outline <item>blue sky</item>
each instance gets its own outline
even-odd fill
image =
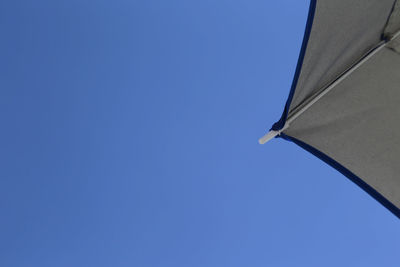
[[[17,0],[0,2],[0,213],[0,265],[9,267],[40,266],[133,266],[137,267],[306,266],[398,266],[400,230],[398,219],[373,199],[339,173],[291,143],[278,138],[261,147],[256,141],[280,116],[291,84],[303,35],[309,4],[306,0],[277,1],[243,0],[172,0],[168,1],[102,0],[36,1]]]

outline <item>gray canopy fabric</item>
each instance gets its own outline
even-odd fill
[[[323,160],[341,172],[362,188],[400,218],[400,37],[398,33],[400,29],[400,0],[311,0],[308,22],[301,52],[292,87],[281,119],[273,125],[272,130],[277,131],[279,136],[294,142]]]

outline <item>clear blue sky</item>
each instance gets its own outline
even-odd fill
[[[280,116],[290,87],[303,35],[309,3],[305,0],[278,1],[262,0],[142,0],[93,0],[43,1],[12,0],[0,2],[0,267],[102,266],[167,267],[363,266],[399,266],[400,234],[399,220],[382,206],[336,171],[291,143],[278,138],[261,147],[256,141]]]

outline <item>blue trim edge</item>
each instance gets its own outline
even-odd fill
[[[295,73],[289,94],[288,99],[287,99],[283,113],[279,121],[274,124],[271,128],[271,130],[280,131],[285,125],[291,103],[296,89],[304,59],[308,42],[310,36],[315,14],[317,0],[310,0],[310,4],[308,16],[304,35],[301,49],[297,64]]]
[[[279,136],[286,140],[291,141],[320,159],[341,173],[371,196],[396,216],[400,219],[400,209],[397,207],[364,181],[339,163],[322,152],[307,144],[293,137],[287,135],[282,132]]]

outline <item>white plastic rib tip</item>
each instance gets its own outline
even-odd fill
[[[259,143],[262,144],[264,144],[272,139],[278,135],[279,135],[280,131],[274,131],[272,130],[270,131],[265,135],[259,139]]]

